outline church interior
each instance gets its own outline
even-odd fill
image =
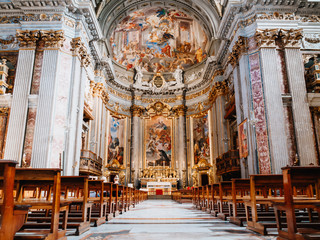
[[[320,4],[318,0],[52,0],[0,0],[0,240],[23,239],[187,239],[320,239]],[[218,229],[216,224],[223,224],[225,230]],[[136,226],[136,232],[130,230],[129,226]],[[158,233],[152,224],[159,224]]]

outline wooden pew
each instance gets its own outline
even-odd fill
[[[320,211],[320,167],[313,167],[309,166],[307,167],[288,167],[282,168],[283,172],[284,193],[284,197],[283,201],[274,201],[274,206],[276,215],[278,231],[279,235],[278,239],[288,239],[292,240],[309,239],[320,239],[320,225],[319,221]],[[301,212],[301,209],[309,209],[309,219],[303,222],[297,223],[297,211]],[[286,227],[282,218],[281,212],[285,212],[286,218]],[[317,212],[316,218],[311,212],[314,208]],[[299,190],[301,194],[299,195]]]
[[[15,234],[23,225],[26,219],[30,205],[18,205],[14,204],[14,185],[15,175],[16,169],[15,169],[17,162],[8,160],[0,160],[0,185],[2,193],[2,197],[0,207],[0,239],[12,240]]]
[[[182,190],[179,190],[180,196],[180,200],[178,200],[182,203],[187,203],[192,202],[192,190],[184,189],[180,189]]]
[[[229,207],[228,203],[229,201],[232,197],[232,182],[230,181],[219,182],[219,195],[217,199],[218,211],[217,217],[223,220],[226,220],[229,215]]]
[[[88,184],[89,190],[89,194],[88,201],[92,203],[93,204],[91,212],[91,223],[93,223],[93,226],[96,227],[101,225],[105,223],[106,221],[106,215],[107,211],[108,199],[107,197],[104,197],[104,184],[103,180],[89,180]]]
[[[219,190],[220,192],[220,185],[218,184],[213,184],[212,183],[210,192],[212,201],[210,205],[211,205],[210,210],[211,208],[211,215],[215,216],[216,217],[219,212],[219,208],[218,203],[217,201],[220,195]]]
[[[17,181],[17,193],[16,202],[19,204],[26,204],[31,206],[30,209],[35,212],[40,211],[40,213],[47,216],[51,215],[48,220],[48,224],[46,219],[39,218],[35,221],[30,213],[27,221],[23,226],[20,231],[15,234],[15,239],[65,239],[69,206],[69,202],[60,202],[61,186],[61,169],[42,169],[20,168],[16,170],[15,180]],[[39,194],[28,195],[27,192],[30,190]],[[59,218],[61,212],[62,214],[61,224],[59,222]],[[59,229],[60,225],[62,229]]]
[[[246,213],[247,228],[251,230],[259,233],[265,235],[267,234],[267,228],[276,228],[276,221],[274,213],[271,207],[272,201],[283,198],[283,188],[282,175],[250,175],[250,198],[244,200]],[[260,206],[260,211],[258,210]]]
[[[113,191],[112,190],[113,199],[112,197],[113,201],[113,216],[115,217],[119,216],[120,213],[119,208],[120,203],[119,196],[119,185],[113,183],[113,187],[112,185]]]
[[[70,202],[70,205],[67,228],[76,229],[75,235],[79,235],[89,230],[90,228],[91,216],[92,202],[89,201],[89,180],[87,176],[65,176],[61,178],[61,190],[63,194],[62,202]]]
[[[243,227],[243,223],[246,221],[246,217],[244,204],[244,200],[250,198],[250,179],[232,179],[232,197],[229,201],[228,203],[229,207],[229,213],[230,217],[229,220],[230,222]]]

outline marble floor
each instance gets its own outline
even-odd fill
[[[254,233],[248,230],[244,227],[240,227],[221,220],[199,210],[192,209],[192,204],[179,204],[171,200],[148,200],[139,204],[134,208],[113,219],[107,223],[95,228],[91,228],[91,230],[79,236],[68,236],[68,240],[106,240],[104,239],[113,240],[176,240],[236,240],[269,240],[276,239],[275,235],[266,237]]]

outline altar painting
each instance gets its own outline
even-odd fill
[[[112,164],[115,161],[119,162],[120,166],[124,164],[124,139],[125,123],[125,119],[118,119],[111,116],[110,115],[109,124],[108,147],[108,164]]]
[[[206,160],[208,164],[210,160],[210,151],[209,136],[208,115],[208,114],[203,117],[199,118],[194,118],[193,120],[193,124],[194,152],[194,163],[195,165],[199,163],[200,159]]]
[[[146,120],[145,131],[145,148],[146,166],[171,166],[172,152],[172,120],[161,116],[156,116]]]
[[[207,36],[199,23],[194,19],[182,12],[175,9],[169,8],[152,7],[133,12],[121,21],[110,37],[110,42],[113,52],[113,59],[119,63],[125,66],[128,70],[139,66],[144,72],[173,72],[179,66],[183,69],[187,68],[195,64],[203,61],[206,57],[206,48],[208,44]]]
[[[241,123],[240,123],[238,127],[239,145],[239,154],[240,158],[246,158],[248,155],[248,150],[247,133],[247,119],[246,119]]]

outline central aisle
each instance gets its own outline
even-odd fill
[[[68,238],[68,240],[74,240],[78,239],[85,240],[101,240],[105,239],[112,240],[194,240],[212,240],[216,239],[227,240],[258,240],[273,239],[259,236],[245,229],[221,220],[201,211],[193,209],[191,204],[179,204],[171,200],[148,200],[139,204],[134,208],[127,212],[113,219],[109,222],[96,228],[91,228],[91,230],[77,237],[73,236]]]

